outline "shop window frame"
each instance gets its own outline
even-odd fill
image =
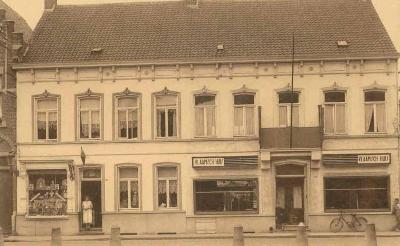
[[[138,212],[142,211],[142,175],[141,164],[133,163],[124,163],[122,164],[118,164],[115,166],[116,178],[115,186],[117,187],[116,190],[115,199],[117,210],[120,212]],[[138,173],[138,177],[136,179],[138,183],[138,197],[139,195],[138,202],[138,208],[130,208],[132,207],[125,208],[121,208],[120,201],[120,180],[121,182],[120,175],[120,169],[124,169],[122,168],[136,168]],[[134,178],[128,178],[126,179],[133,180],[134,180]]]
[[[182,183],[181,176],[181,165],[178,163],[167,162],[165,163],[158,163],[154,164],[153,171],[154,182],[153,183],[154,187],[153,192],[154,210],[161,211],[180,211],[182,207],[182,194],[181,181]],[[164,208],[163,207],[159,207],[158,188],[158,183],[159,179],[158,168],[162,167],[175,167],[176,169],[177,174],[176,178],[177,182],[177,206],[175,207],[168,207],[168,206]],[[167,203],[169,199],[169,194],[167,192]]]
[[[193,188],[193,206],[194,214],[197,215],[226,215],[228,216],[233,215],[254,214],[259,214],[260,212],[260,181],[258,177],[247,177],[249,176],[244,177],[238,176],[240,177],[235,177],[229,176],[231,177],[222,177],[224,178],[218,177],[214,178],[210,177],[200,178],[196,178],[192,180]],[[257,208],[256,210],[248,211],[232,211],[224,212],[214,211],[216,212],[209,211],[207,212],[197,211],[196,194],[196,188],[194,183],[197,181],[217,181],[220,180],[251,180],[256,181],[256,185],[255,194],[256,198],[255,199],[257,203]]]
[[[40,94],[32,96],[32,137],[35,142],[59,142],[61,138],[60,136],[61,134],[61,96],[57,94],[51,94],[46,90],[41,94]],[[52,110],[44,110],[46,114],[46,138],[44,139],[39,139],[37,131],[38,123],[37,125],[38,113],[38,102],[42,100],[56,100],[57,105],[56,107],[56,111]],[[56,119],[57,117],[57,138],[53,139],[49,139],[48,118],[48,114],[50,111],[52,112],[56,112],[57,114]]]
[[[389,175],[354,175],[350,176],[342,175],[329,175],[323,177],[323,185],[324,207],[324,212],[327,213],[338,213],[342,212],[349,213],[353,213],[374,212],[391,212],[391,176]],[[330,179],[328,178],[350,178],[348,179],[355,178],[385,178],[387,186],[386,190],[388,203],[388,208],[370,209],[371,208],[363,209],[331,209],[326,207],[327,202],[326,197],[327,197],[326,192],[326,179]]]

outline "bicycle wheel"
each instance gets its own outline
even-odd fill
[[[360,232],[365,231],[366,227],[368,222],[366,221],[368,220],[363,217],[355,217],[353,223],[354,228],[355,230]]]
[[[330,224],[330,228],[331,232],[335,232],[334,233],[341,231],[344,225],[343,221],[339,218],[336,218],[332,220]]]

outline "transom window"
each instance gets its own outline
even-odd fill
[[[57,140],[58,136],[58,109],[59,107],[58,102],[58,98],[47,98],[43,99],[36,99],[36,132],[36,140]]]
[[[327,177],[325,180],[325,209],[328,210],[348,209],[361,210],[388,210],[390,205],[389,198],[389,177]]]
[[[177,119],[178,103],[178,95],[162,95],[155,97],[156,111],[156,136],[160,138],[177,137],[178,125]]]
[[[79,127],[79,135],[80,139],[101,139],[101,114],[102,110],[101,105],[101,97],[97,96],[88,97],[78,98],[78,105],[79,111],[78,115],[79,119],[78,121]]]
[[[346,96],[344,91],[332,91],[328,92],[325,92],[324,97],[325,97],[324,120],[324,127],[325,133],[330,134],[340,134],[346,132],[345,121],[345,114]]]
[[[255,94],[235,94],[234,97],[234,136],[250,136],[255,134],[255,102],[254,104]]]
[[[257,179],[244,179],[226,180],[222,179],[220,180],[200,180],[194,181],[195,195],[195,211],[203,213],[222,213],[247,212],[255,212],[258,210],[257,187]]]
[[[299,105],[300,107],[299,98],[300,93],[298,92],[293,92],[289,91],[286,91],[278,93],[279,121],[279,126],[281,127],[285,127],[293,125],[294,126],[299,126]],[[291,123],[292,120],[292,125]]]
[[[199,95],[195,95],[195,118],[196,136],[201,137],[206,137],[215,136],[216,127],[215,126],[215,95],[205,95],[207,96]]]
[[[139,98],[135,96],[126,96],[122,97],[116,97],[116,108],[115,113],[116,111],[117,131],[117,135],[119,139],[137,139],[139,135],[139,107],[138,103]]]
[[[176,166],[157,166],[157,185],[158,183],[157,189],[158,207],[162,209],[163,208],[178,208],[178,170]]]
[[[138,167],[119,167],[119,205],[121,209],[126,209],[130,208],[137,209],[139,208],[139,182]]]
[[[386,132],[385,99],[385,91],[367,91],[364,93],[365,109],[365,132]]]

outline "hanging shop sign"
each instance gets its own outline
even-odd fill
[[[378,165],[390,164],[391,162],[391,154],[389,153],[368,153],[364,154],[325,154],[321,157],[324,165],[373,165],[379,164]]]
[[[259,159],[257,155],[253,156],[235,156],[213,157],[193,157],[192,160],[192,166],[195,168],[250,168],[257,167],[258,163],[258,159]]]

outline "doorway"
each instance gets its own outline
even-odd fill
[[[282,229],[286,225],[297,225],[301,222],[304,222],[305,206],[304,198],[305,196],[305,188],[304,166],[296,165],[285,165],[281,166],[277,166],[276,169],[276,224],[278,229]]]
[[[102,192],[101,171],[100,167],[95,169],[83,169],[81,177],[81,199],[80,203],[81,209],[80,229],[85,231],[90,230],[97,230],[95,231],[101,230],[102,226]],[[83,223],[83,217],[82,204],[87,196],[92,203],[93,207],[92,220],[92,224],[88,229]]]

